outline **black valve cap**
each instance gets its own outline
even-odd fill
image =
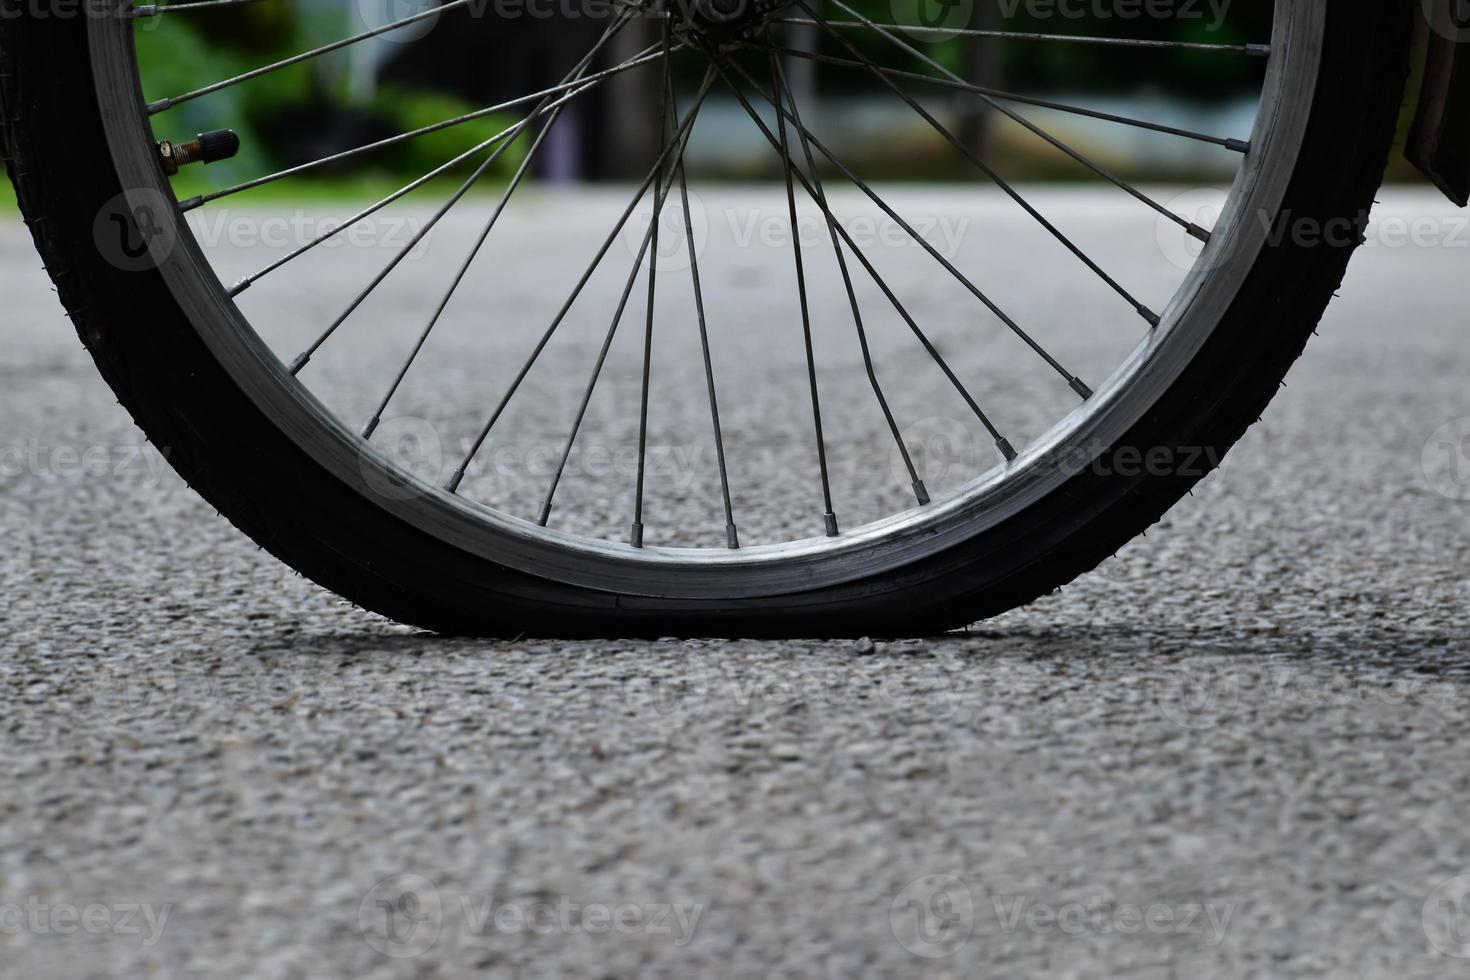
[[[208,164],[229,159],[237,155],[241,147],[240,137],[233,130],[219,130],[197,135],[200,152],[199,158],[203,163]]]

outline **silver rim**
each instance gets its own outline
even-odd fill
[[[163,223],[150,245],[168,287],[221,364],[268,417],[329,471],[393,515],[472,554],[530,573],[574,585],[639,595],[714,599],[771,595],[841,584],[912,563],[983,532],[1044,497],[1077,471],[1068,465],[1087,457],[1087,448],[1113,445],[1178,377],[1222,318],[1266,242],[1269,224],[1246,216],[1276,214],[1295,163],[1314,93],[1324,16],[1322,4],[1278,0],[1259,112],[1227,203],[1202,253],[1142,344],[1074,409],[1016,455],[948,496],[842,533],[790,542],[730,548],[665,548],[583,537],[510,515],[444,487],[411,480],[406,492],[383,492],[401,486],[404,475],[385,454],[323,406],[280,353],[270,349],[246,320],[186,222],[186,210],[209,202],[178,202],[159,165],[149,118],[169,108],[145,101],[133,41],[134,21],[168,8],[140,8],[89,23],[97,91],[117,171],[134,211],[153,211]],[[821,179],[810,180],[802,171],[803,154],[824,149],[816,133],[806,145],[799,107],[788,101],[762,136],[787,142],[785,171],[793,194],[822,195]],[[678,193],[682,169],[668,166],[645,183],[670,196]],[[676,43],[708,42],[708,35],[669,32],[662,43],[664,62]],[[662,143],[666,161],[675,158],[681,131],[668,126]],[[801,1],[780,16],[789,20],[822,16]],[[570,84],[547,96],[553,101],[574,89],[576,75]],[[861,253],[847,240],[848,256],[861,263]],[[779,68],[766,92],[779,91]],[[677,100],[688,113],[688,97]]]

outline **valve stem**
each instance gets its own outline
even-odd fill
[[[193,140],[187,142],[159,141],[158,148],[164,171],[169,176],[175,176],[182,167],[195,163],[209,164],[232,158],[237,155],[241,147],[240,137],[232,130],[219,130],[200,134]]]

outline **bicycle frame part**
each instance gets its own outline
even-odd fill
[[[1417,111],[1405,149],[1406,157],[1460,207],[1470,205],[1470,51],[1470,0],[1421,0],[1429,26],[1427,60]]]

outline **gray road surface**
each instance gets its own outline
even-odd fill
[[[1460,217],[1425,194],[1395,192],[1379,215],[1400,220],[1363,255],[1290,385],[1222,469],[1151,534],[1061,593],[960,635],[898,643],[446,642],[386,623],[314,588],[236,534],[147,450],[71,333],[17,223],[0,221],[0,393],[4,599],[0,607],[0,976],[761,975],[1439,977],[1470,971],[1470,672],[1465,629],[1470,531],[1470,336],[1462,295],[1470,238]],[[779,378],[734,376],[730,411],[752,432],[743,471],[760,475],[762,441],[794,414]],[[776,279],[757,256],[744,272],[745,301],[725,308],[729,343],[766,343]],[[1104,356],[1088,338],[1093,306],[1016,275],[1035,303],[1059,303],[1077,356]],[[1078,232],[1104,238],[1128,221],[1123,210],[1091,201]],[[320,300],[303,282],[274,299],[283,323]],[[466,333],[444,369],[478,341]],[[780,529],[778,512],[750,523]]]

